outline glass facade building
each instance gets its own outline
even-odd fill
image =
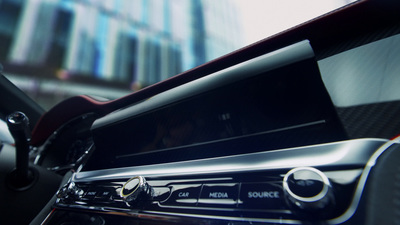
[[[0,0],[0,62],[15,66],[30,66],[51,68],[55,77],[60,74],[64,74],[64,78],[75,76],[85,77],[128,84],[135,89],[152,84],[208,61],[236,49],[240,46],[241,38],[239,34],[235,8],[231,1],[225,0],[214,1],[210,0],[119,0],[107,1],[89,0]]]

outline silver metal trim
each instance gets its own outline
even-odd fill
[[[289,219],[263,219],[257,218],[243,217],[237,218],[239,217],[220,216],[218,216],[206,215],[208,216],[195,214],[177,213],[162,212],[154,211],[156,212],[150,211],[143,211],[143,213],[155,214],[159,215],[159,214],[163,215],[176,216],[185,217],[196,218],[207,219],[228,220],[241,221],[246,222],[250,221],[255,222],[261,222],[285,224],[301,224],[301,221],[297,220]]]
[[[383,139],[357,139],[354,140],[338,142],[309,146],[284,149],[247,154],[205,159],[142,166],[100,170],[75,173],[71,179],[75,182],[88,182],[101,180],[118,179],[128,179],[135,176],[155,176],[162,177],[174,175],[195,175],[215,173],[223,173],[241,171],[249,171],[292,168],[299,167],[337,166],[356,165],[365,165],[376,150],[389,140]]]
[[[289,171],[285,176],[283,180],[283,189],[291,196],[295,199],[296,199],[303,202],[316,202],[322,199],[326,196],[331,185],[330,184],[328,177],[323,173],[321,171],[311,167],[298,167]],[[290,175],[300,170],[308,170],[313,172],[319,175],[323,181],[324,185],[322,190],[321,191],[321,192],[314,196],[310,197],[303,197],[293,193],[288,184],[288,180]]]
[[[300,224],[302,221],[291,219],[265,219],[246,217],[236,217],[222,216],[204,215],[194,214],[182,213],[164,212],[144,210],[145,211],[133,211],[129,209],[123,209],[111,207],[101,207],[95,206],[91,207],[79,205],[72,205],[74,206],[66,205],[62,206],[79,209],[88,209],[98,211],[105,213],[115,213],[121,215],[131,216],[135,217],[141,214],[141,217],[150,216],[164,217],[169,216],[202,219],[228,220],[236,221],[240,221],[265,222],[269,223],[290,224]]]
[[[314,52],[308,40],[305,40],[294,44],[244,62],[187,83],[159,94],[145,101],[139,103],[131,107],[116,111],[95,121],[91,129],[96,129],[103,126],[126,119],[145,112],[200,94],[253,76],[297,62],[314,57]]]
[[[368,176],[372,169],[375,165],[379,157],[390,147],[395,144],[400,144],[400,136],[396,138],[387,142],[374,152],[374,153],[367,162],[359,180],[354,196],[350,206],[345,213],[338,217],[330,220],[327,222],[330,224],[339,224],[344,222],[348,220],[353,216],[357,209],[358,205],[360,202],[362,194],[363,191],[368,178]]]

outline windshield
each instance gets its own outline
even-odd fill
[[[259,0],[221,0],[217,1],[205,0],[129,0],[106,1],[92,0],[3,0],[0,3],[0,61],[4,67],[4,74],[14,83],[46,109],[71,96],[86,94],[112,99],[117,98],[173,76],[279,32],[353,2],[352,0],[283,0],[279,1]]]

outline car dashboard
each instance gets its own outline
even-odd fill
[[[94,121],[91,129],[94,145],[89,159],[57,193],[56,208],[49,221],[69,221],[83,210],[93,220],[112,224],[124,221],[141,224],[157,224],[160,220],[167,224],[300,224],[304,223],[319,224],[365,223],[359,216],[378,206],[361,207],[377,179],[391,179],[389,173],[380,178],[372,169],[381,164],[385,167],[391,165],[385,158],[396,158],[399,141],[380,138],[349,139],[325,88],[309,41],[305,40],[174,88],[133,105],[111,113]]]
[[[133,94],[113,101],[108,101],[87,96],[79,96],[65,101],[46,113],[37,124],[32,134],[30,159],[34,165],[64,177],[56,179],[57,189],[48,203],[30,224],[136,224],[141,225],[170,224],[394,224],[399,221],[399,188],[400,102],[398,67],[400,35],[397,5],[375,1],[360,1],[345,8],[289,30]],[[341,27],[334,31],[327,26],[343,21]],[[4,144],[1,155],[13,146]]]

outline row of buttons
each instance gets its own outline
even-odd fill
[[[100,189],[102,190],[90,189],[86,192],[85,193],[83,197],[88,200],[94,200],[95,198],[99,200],[110,200],[111,196],[112,196],[113,190],[111,189],[102,189],[104,188]]]
[[[170,206],[186,206],[209,207],[234,208],[259,209],[283,209],[285,208],[281,183],[266,182],[264,183],[234,183],[212,184],[181,184],[171,185],[167,187],[161,187],[153,186],[153,201],[158,201],[161,205]],[[95,203],[100,203],[119,204],[123,203],[122,199],[119,195],[122,186],[107,187],[103,187],[89,188],[85,190],[81,200],[88,201]]]
[[[83,201],[88,201],[92,204],[102,204],[111,205],[115,207],[122,207],[126,206],[119,194],[120,190],[121,190],[121,186],[99,186],[95,187],[81,187],[84,191],[84,192],[80,200]]]
[[[172,192],[169,198],[164,201],[161,201],[160,204],[174,206],[189,206],[208,207],[241,208],[264,209],[284,209],[284,204],[282,187],[281,183],[225,183],[223,184],[200,184],[178,185],[172,185],[171,188]]]

